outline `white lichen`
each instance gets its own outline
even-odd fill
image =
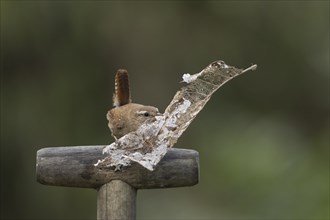
[[[184,74],[183,74],[182,78],[184,82],[188,83],[188,84],[196,80],[202,73],[201,71],[200,73],[194,74],[192,75],[188,73]]]
[[[166,120],[165,125],[166,127],[170,129],[174,129],[174,128],[178,127],[177,122],[177,121],[180,117],[182,114],[186,113],[187,109],[190,107],[191,103],[189,100],[185,99],[182,100],[184,100],[183,103],[182,103],[177,106],[176,107],[173,112],[170,113]]]

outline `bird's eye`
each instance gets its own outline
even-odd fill
[[[149,115],[148,111],[147,113],[146,111],[144,114],[145,117],[148,117]]]

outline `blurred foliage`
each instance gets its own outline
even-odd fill
[[[191,148],[200,151],[200,183],[194,187],[157,190],[140,190],[138,197],[138,217],[144,219],[329,219],[329,1],[138,1],[1,1],[1,219],[96,219],[96,194],[95,190],[44,186],[37,183],[35,175],[35,152],[42,147],[99,144],[105,144],[113,141],[108,129],[105,114],[112,104],[113,76],[117,68],[127,68],[130,74],[134,102],[158,106],[163,111],[179,87],[182,73],[197,73],[212,61],[222,59],[228,64],[243,68],[253,63],[259,64],[257,71],[247,73],[228,83],[216,93],[179,141],[176,147]]]

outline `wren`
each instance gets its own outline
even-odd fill
[[[108,111],[106,116],[108,120],[108,127],[109,127],[113,137],[116,139],[118,139],[125,135],[129,133],[137,130],[142,124],[154,121],[156,115],[161,115],[156,107],[132,103],[131,98],[130,91],[128,74],[127,70],[123,69],[119,69],[116,73],[115,78],[115,92],[113,96],[113,103],[114,107]]]

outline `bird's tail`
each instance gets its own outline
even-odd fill
[[[127,104],[131,102],[130,90],[129,85],[128,73],[127,70],[123,69],[118,69],[115,76],[115,92],[113,96],[113,104],[116,108],[117,107]]]

